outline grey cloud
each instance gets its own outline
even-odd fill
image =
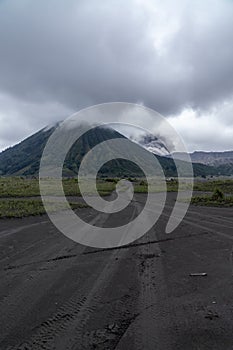
[[[56,102],[49,102],[44,104],[28,102],[25,102],[19,99],[13,98],[8,95],[4,95],[0,94],[0,150],[10,146],[15,143],[20,142],[24,138],[37,131],[42,128],[49,123],[53,123],[57,121],[65,118],[74,112],[73,110],[66,108],[62,105]]]
[[[191,2],[187,0],[169,1],[146,1],[132,0],[126,1],[100,0],[42,0],[38,1],[24,0],[2,0],[0,4],[0,92],[34,106],[25,113],[21,103],[17,103],[17,110],[21,117],[35,127],[43,123],[47,124],[53,119],[52,112],[45,106],[58,105],[63,111],[60,115],[94,104],[113,101],[134,102],[141,102],[165,115],[174,114],[189,106],[198,109],[207,110],[216,104],[233,96],[233,2],[226,0],[212,0]],[[154,36],[159,35],[170,28],[174,19],[175,28],[165,39],[163,50],[154,45]],[[160,27],[160,15],[165,23]],[[39,116],[42,109],[45,117]],[[53,112],[58,112],[54,107]]]

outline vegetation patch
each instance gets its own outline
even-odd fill
[[[0,177],[0,196],[1,200],[0,207],[0,217],[19,217],[31,215],[37,215],[45,213],[43,205],[40,199],[40,195],[39,182],[38,178],[12,177]],[[233,199],[233,180],[205,180],[194,183],[194,191],[210,192],[214,195],[206,195],[194,196],[192,200],[192,204],[201,205],[232,206]],[[115,190],[116,185],[120,178],[98,178],[96,186],[98,191],[101,196],[109,195]],[[63,181],[63,188],[66,196],[81,196],[78,180],[77,178],[65,178]],[[179,188],[183,191],[190,189],[184,178],[179,184],[177,178],[169,178],[166,182],[168,192],[176,192]],[[132,182],[135,193],[148,193],[148,182],[143,178],[130,177],[126,179]],[[52,183],[53,179],[47,179],[46,195],[51,196],[55,196],[56,180]],[[155,180],[151,188],[154,193],[163,191],[163,185]],[[85,193],[91,195],[93,191],[87,180],[85,189]],[[78,207],[83,206],[79,203]]]
[[[39,199],[0,199],[0,218],[20,218],[30,216],[41,215],[46,213],[45,209],[41,200]],[[59,201],[50,201],[48,207],[49,205],[49,211],[53,212],[56,211],[65,210],[66,208],[63,203],[59,203]],[[87,205],[80,203],[70,202],[71,209],[76,209],[80,208],[89,207]]]
[[[0,196],[1,198],[20,197],[30,197],[39,196],[40,194],[39,187],[39,183],[38,179],[28,179],[21,177],[9,177],[3,178],[5,177],[0,178]]]
[[[195,182],[194,186],[194,190],[196,191],[209,192],[214,192],[216,188],[220,190],[224,193],[231,194],[233,194],[233,180],[207,180],[205,181],[201,181]]]
[[[37,178],[11,177],[0,177],[0,198],[11,198],[32,197],[36,197],[40,196],[39,181]],[[81,195],[77,179],[74,178],[70,179],[63,179],[63,186],[64,192],[66,196],[79,196]],[[97,185],[97,190],[101,196],[109,195],[115,188],[116,181],[115,179],[107,181],[98,178]],[[46,195],[54,195],[56,190],[52,179],[47,179]],[[87,192],[91,193],[91,188],[87,187]],[[56,186],[56,179],[54,183]]]
[[[209,195],[195,196],[192,198],[191,203],[195,205],[209,206],[228,207],[232,207],[233,205],[233,196],[227,196],[218,188],[216,188],[213,193],[212,195]]]

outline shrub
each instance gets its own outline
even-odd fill
[[[217,187],[214,191],[214,192],[211,198],[213,201],[223,201],[224,199],[224,193],[219,189]]]
[[[147,181],[143,180],[141,181],[140,181],[139,185],[142,186],[147,186]]]

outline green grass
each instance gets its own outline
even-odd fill
[[[0,198],[8,198],[31,197],[35,197],[40,196],[39,182],[38,179],[33,179],[18,177],[0,177]],[[77,179],[63,179],[63,188],[66,196],[81,196],[80,192]],[[102,196],[110,194],[115,188],[115,184],[114,180],[109,182],[100,179],[97,183],[97,188],[99,192]],[[52,179],[47,179],[48,187],[45,192],[48,195],[54,195],[53,185],[51,185]]]
[[[194,196],[191,201],[191,203],[195,205],[206,206],[226,207],[233,207],[233,196],[228,196],[221,200],[215,200],[211,197],[213,196],[205,195],[201,195],[203,196]]]
[[[196,205],[205,206],[228,207],[233,207],[233,180],[208,180],[206,181],[200,181],[195,183],[194,188],[195,191],[208,192],[212,192],[212,194],[198,195],[194,195],[191,201],[192,204]]]
[[[39,181],[35,178],[31,179],[20,177],[0,177],[0,217],[20,217],[32,215],[40,215],[45,213],[43,205],[40,199]],[[204,181],[196,181],[194,187],[194,191],[213,192],[217,188],[225,194],[229,194],[222,199],[215,200],[212,196],[207,195],[193,196],[192,203],[196,205],[217,206],[233,206],[233,184],[233,180],[206,180]],[[98,179],[97,184],[97,188],[101,196],[110,195],[115,189],[116,183],[121,179],[115,178],[107,178],[105,179]],[[64,191],[67,196],[81,196],[77,179],[63,179],[63,185]],[[137,193],[147,193],[147,184],[144,179],[128,178],[134,185],[134,191]],[[178,183],[176,179],[167,180],[167,192],[176,192],[178,188]],[[54,195],[53,186],[51,186],[51,180],[48,180],[48,187],[46,190],[46,195]],[[159,192],[163,189],[156,181],[152,188],[153,193]],[[180,186],[183,191],[188,190],[188,185],[183,181]],[[86,193],[91,194],[93,190],[88,185],[86,188]],[[81,208],[82,204],[73,203],[72,205]],[[53,203],[51,203],[51,211],[53,208]],[[37,198],[30,198],[32,197],[39,197]]]
[[[77,179],[64,179],[63,181],[63,185],[64,193],[68,196],[81,196],[79,185]],[[115,189],[116,183],[115,179],[110,179],[113,181],[107,181],[100,179],[97,180],[97,184],[96,186],[98,191],[101,196],[109,195]],[[90,187],[87,180],[86,185],[85,193],[90,194],[94,193],[93,192],[91,186]]]
[[[0,218],[18,218],[35,215],[41,215],[46,212],[40,197],[39,180],[20,177],[12,177],[2,178],[0,176]],[[63,179],[63,185],[64,191],[67,196],[80,196],[80,193],[77,180],[75,179]],[[105,182],[100,180],[97,185],[100,195],[109,195],[115,187],[115,182]],[[55,202],[51,201],[49,210],[63,210],[62,203],[59,208],[59,200]],[[46,190],[46,195],[54,195],[53,186],[51,186],[51,180],[48,180],[48,187]],[[86,207],[88,206],[84,204],[72,202],[70,204],[73,209]]]
[[[148,191],[148,187],[147,183],[144,179],[136,178],[129,178],[125,180],[127,180],[133,183],[135,193],[147,193]],[[164,187],[161,183],[160,179],[154,180],[152,180],[151,191],[155,193],[157,193],[163,191]],[[174,179],[166,181],[167,189],[168,192],[176,192],[178,188],[178,181]],[[106,185],[108,183],[116,184],[120,179],[114,178],[107,178],[109,179],[105,179],[105,181],[103,184],[104,188]],[[188,189],[188,185],[184,182],[183,181],[180,185],[181,190],[186,190]],[[112,186],[108,189],[114,190],[114,186]]]
[[[45,209],[41,200],[39,199],[0,199],[0,218],[20,218],[30,216],[41,215],[46,213]],[[53,202],[51,201],[49,204],[49,211],[54,212],[52,211],[63,210],[65,209],[63,204],[58,202],[59,201]],[[74,209],[88,207],[87,205],[80,203],[70,202],[71,209]]]
[[[202,181],[198,180],[194,180],[194,191],[209,192],[213,192],[217,188],[223,192],[229,194],[233,194],[233,180],[206,180]],[[147,184],[145,180],[134,178],[128,178],[134,185],[134,191],[137,193],[147,193]],[[176,178],[166,181],[167,187],[167,192],[177,192],[178,188],[178,182]],[[181,180],[179,184],[180,190],[184,191],[190,189],[190,185],[184,180]],[[156,183],[152,187],[152,191],[157,192],[161,191],[162,187]],[[116,183],[119,179],[106,179],[102,187],[106,186],[106,183],[112,182],[112,184]],[[111,191],[111,186],[110,189]]]
[[[1,198],[20,197],[26,197],[39,196],[40,192],[39,191],[39,184],[38,179],[28,179],[17,177],[12,177],[2,178],[0,176],[0,196]]]
[[[208,192],[212,192],[217,188],[223,192],[224,193],[233,194],[233,180],[207,180],[205,181],[199,181],[195,182],[194,186],[194,190],[197,191]]]
[[[196,196],[193,197],[191,202],[192,204],[208,206],[213,206],[228,207],[232,207],[233,205],[233,196],[225,195],[222,190],[218,189],[220,188],[215,188],[215,189],[212,195],[208,195]]]
[[[137,180],[134,185],[134,189],[135,193],[147,193],[148,189],[147,184],[142,180]],[[175,179],[171,180],[167,180],[166,183],[167,188],[167,192],[177,192],[178,188],[178,181]],[[155,193],[163,191],[163,186],[157,182],[157,184],[155,180],[154,184],[152,184],[151,189],[151,191]],[[185,181],[181,181],[179,185],[180,190],[183,191],[190,189],[190,186]]]
[[[32,179],[17,177],[9,177],[5,178],[0,178],[0,198],[12,198],[35,197],[40,196],[39,182],[38,179]],[[103,196],[111,194],[115,190],[116,184],[120,179],[116,178],[109,178],[105,179],[97,179],[97,188],[100,195]],[[81,196],[79,185],[77,179],[63,179],[63,185],[64,193],[68,196]],[[144,180],[140,179],[129,178],[128,180],[132,182],[134,186],[134,191],[137,193],[147,193],[147,184]],[[46,181],[48,185],[46,189],[46,195],[56,195],[56,180],[48,179]],[[175,179],[174,181],[167,181],[168,191],[177,191],[178,183]],[[160,185],[155,183],[152,187],[152,192],[160,192],[162,188]],[[87,183],[86,189],[85,193],[91,194],[93,192],[91,188]]]
[[[19,177],[0,177],[0,198],[6,198],[35,197],[40,196],[39,182],[38,179],[34,179]],[[216,186],[225,192],[233,194],[233,181],[229,180],[225,181],[202,181],[195,183],[194,189],[197,191],[213,191]],[[116,183],[121,179],[115,178],[109,178],[105,179],[98,179],[97,184],[97,188],[101,196],[109,195],[115,189]],[[77,179],[63,179],[63,187],[64,191],[67,196],[81,196]],[[134,191],[137,193],[147,193],[147,184],[144,179],[131,178],[127,179],[132,182],[134,186]],[[167,192],[176,192],[178,188],[178,181],[174,179],[167,181]],[[53,189],[53,185],[51,185],[51,178],[47,180],[48,186],[45,193],[48,195],[54,195],[56,190]],[[163,189],[160,185],[155,183],[152,187],[152,192],[159,192]],[[184,180],[180,185],[181,190],[187,190],[188,188]],[[92,190],[87,185],[87,193],[91,194]]]

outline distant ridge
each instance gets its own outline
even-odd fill
[[[233,151],[214,152],[202,151],[197,151],[190,153],[190,155],[191,159],[194,164],[197,163],[213,167],[216,169],[217,174],[222,175],[233,175]],[[183,160],[185,159],[183,153],[176,152],[173,155],[176,159]]]
[[[209,151],[211,152],[205,151],[195,151],[191,153],[190,154],[190,155],[192,162],[196,163],[200,163],[213,166],[218,166],[224,164],[233,164],[233,151],[227,151],[219,152]],[[173,153],[176,159],[180,159],[181,160],[185,159],[183,155],[183,153],[175,152],[177,153]]]
[[[215,152],[208,152],[200,151],[196,151],[190,154],[190,155],[193,162],[204,163],[202,164],[217,166],[225,164],[233,164],[233,151]]]

